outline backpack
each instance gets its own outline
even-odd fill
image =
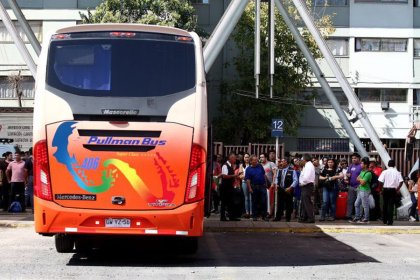
[[[377,188],[378,184],[378,177],[373,171],[369,170],[369,173],[370,171],[372,177],[371,180],[371,185],[370,183],[371,190],[375,190]]]
[[[15,213],[17,213],[22,212],[22,208],[20,203],[17,201],[13,201],[15,202],[12,202],[8,210],[8,212]]]

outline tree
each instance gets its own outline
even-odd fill
[[[300,124],[301,115],[305,104],[309,104],[302,97],[303,90],[311,84],[311,69],[304,56],[296,44],[294,38],[277,10],[275,17],[275,59],[274,94],[275,98],[271,100],[268,96],[269,88],[268,58],[268,42],[268,5],[263,3],[261,11],[261,39],[262,43],[261,50],[261,66],[260,85],[261,99],[255,100],[254,59],[254,40],[255,4],[251,0],[236,28],[233,37],[240,54],[233,61],[239,78],[235,82],[222,84],[222,95],[219,105],[220,116],[216,118],[214,123],[215,139],[232,144],[254,142],[267,142],[272,139],[270,134],[272,118],[283,118],[285,122],[285,132],[290,135],[295,135]],[[316,59],[321,57],[314,41],[307,30],[303,29],[301,33]],[[318,25],[322,27],[325,35],[332,32],[330,17],[325,16],[318,20]],[[289,9],[293,19],[299,20],[295,10]]]
[[[83,23],[136,23],[160,25],[175,27],[190,31],[195,31],[201,35],[205,35],[198,26],[194,8],[188,0],[106,0],[99,4],[93,13],[89,9],[86,14],[80,13]]]
[[[17,74],[12,74],[7,77],[8,82],[9,84],[12,88],[18,100],[19,109],[20,108],[22,108],[22,100],[23,92],[21,84],[25,79],[25,77],[21,75],[21,71],[19,70]]]

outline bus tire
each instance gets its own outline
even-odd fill
[[[194,254],[197,252],[198,248],[198,237],[189,237],[183,240],[183,252],[186,254]]]
[[[72,237],[66,234],[56,234],[55,237],[55,243],[56,251],[59,253],[69,253],[73,251],[74,243],[74,241]]]

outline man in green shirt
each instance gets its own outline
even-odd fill
[[[369,167],[369,158],[365,157],[361,161],[362,170],[357,178],[357,180],[360,184],[357,190],[357,198],[355,204],[355,210],[356,214],[354,219],[350,222],[355,223],[369,223],[369,197],[371,190],[370,186],[372,177],[371,171],[370,173],[368,169]],[[364,214],[363,219],[362,217],[361,206],[362,206]]]

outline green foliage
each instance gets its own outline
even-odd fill
[[[95,12],[87,11],[87,15],[80,13],[83,23],[137,23],[169,26],[179,28],[190,31],[194,31],[202,35],[204,35],[202,31],[198,26],[194,8],[188,0],[105,0],[96,8]]]
[[[260,99],[255,99],[254,58],[254,38],[255,6],[252,0],[247,7],[234,33],[234,40],[239,50],[239,54],[234,60],[234,64],[239,77],[235,82],[223,84],[219,108],[220,115],[214,122],[215,139],[232,144],[254,142],[263,143],[273,141],[271,137],[271,118],[281,118],[285,120],[285,133],[289,135],[296,135],[304,107],[301,102],[305,100],[301,93],[311,82],[311,69],[304,56],[297,45],[290,31],[276,9],[275,20],[275,53],[274,100],[269,99],[268,30],[268,4],[262,4],[261,19],[261,54]],[[319,59],[320,55],[308,31],[303,30],[302,35],[310,48],[315,58]],[[325,17],[318,21],[323,28],[323,32],[327,34],[331,32],[330,18]],[[292,9],[291,16],[296,19],[296,13]]]

